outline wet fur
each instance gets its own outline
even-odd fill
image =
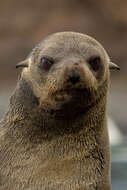
[[[48,94],[42,92],[36,91],[34,83],[37,82],[29,79],[29,75],[23,74],[14,93],[11,98],[8,112],[1,123],[2,128],[0,132],[0,189],[3,190],[22,190],[26,189],[35,190],[97,190],[110,190],[110,155],[106,115],[107,109],[107,94],[109,83],[109,74],[107,74],[102,83],[97,89],[92,88],[81,88],[68,90],[56,88],[52,88],[54,84],[51,84],[51,88]],[[49,81],[47,82],[43,90],[50,87]],[[85,95],[86,99],[83,105],[82,100]],[[65,102],[60,100],[65,97]]]

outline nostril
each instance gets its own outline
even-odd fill
[[[67,75],[69,76],[69,80],[70,80],[72,84],[77,84],[75,83],[79,82],[80,76],[78,71],[76,70],[72,71]]]

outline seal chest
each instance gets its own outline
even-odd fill
[[[110,69],[119,69],[119,67],[110,61],[109,57],[103,47],[94,39],[86,35],[73,32],[61,32],[49,36],[42,41],[30,54],[25,61],[20,62],[16,67],[22,67],[23,69],[15,91],[10,100],[9,110],[1,123],[2,127],[0,134],[0,189],[13,190],[23,189],[54,190],[85,190],[110,190],[110,154],[107,124],[107,94],[109,86]]]

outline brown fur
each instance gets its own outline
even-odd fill
[[[90,37],[82,34],[71,32],[64,32],[51,35],[45,39],[35,48],[22,65],[24,67],[16,89],[11,98],[8,112],[1,123],[2,127],[0,134],[0,190],[77,190],[110,190],[110,155],[108,135],[107,124],[107,94],[109,83],[109,69],[110,61],[108,56],[104,49],[97,41]],[[95,55],[101,56],[102,66],[100,72],[93,72],[87,62],[88,58]],[[54,58],[55,62],[49,70],[40,69],[42,66],[39,59],[43,56],[49,56]],[[68,73],[76,69],[80,74],[80,81],[73,86],[68,79]]]

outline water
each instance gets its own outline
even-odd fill
[[[112,184],[112,190],[127,190],[127,144],[120,144],[122,145],[112,147],[111,149],[112,151],[112,168],[111,166],[112,170],[111,168]]]
[[[127,162],[113,162],[112,165],[112,171],[111,169],[112,173],[112,190],[127,190]]]

